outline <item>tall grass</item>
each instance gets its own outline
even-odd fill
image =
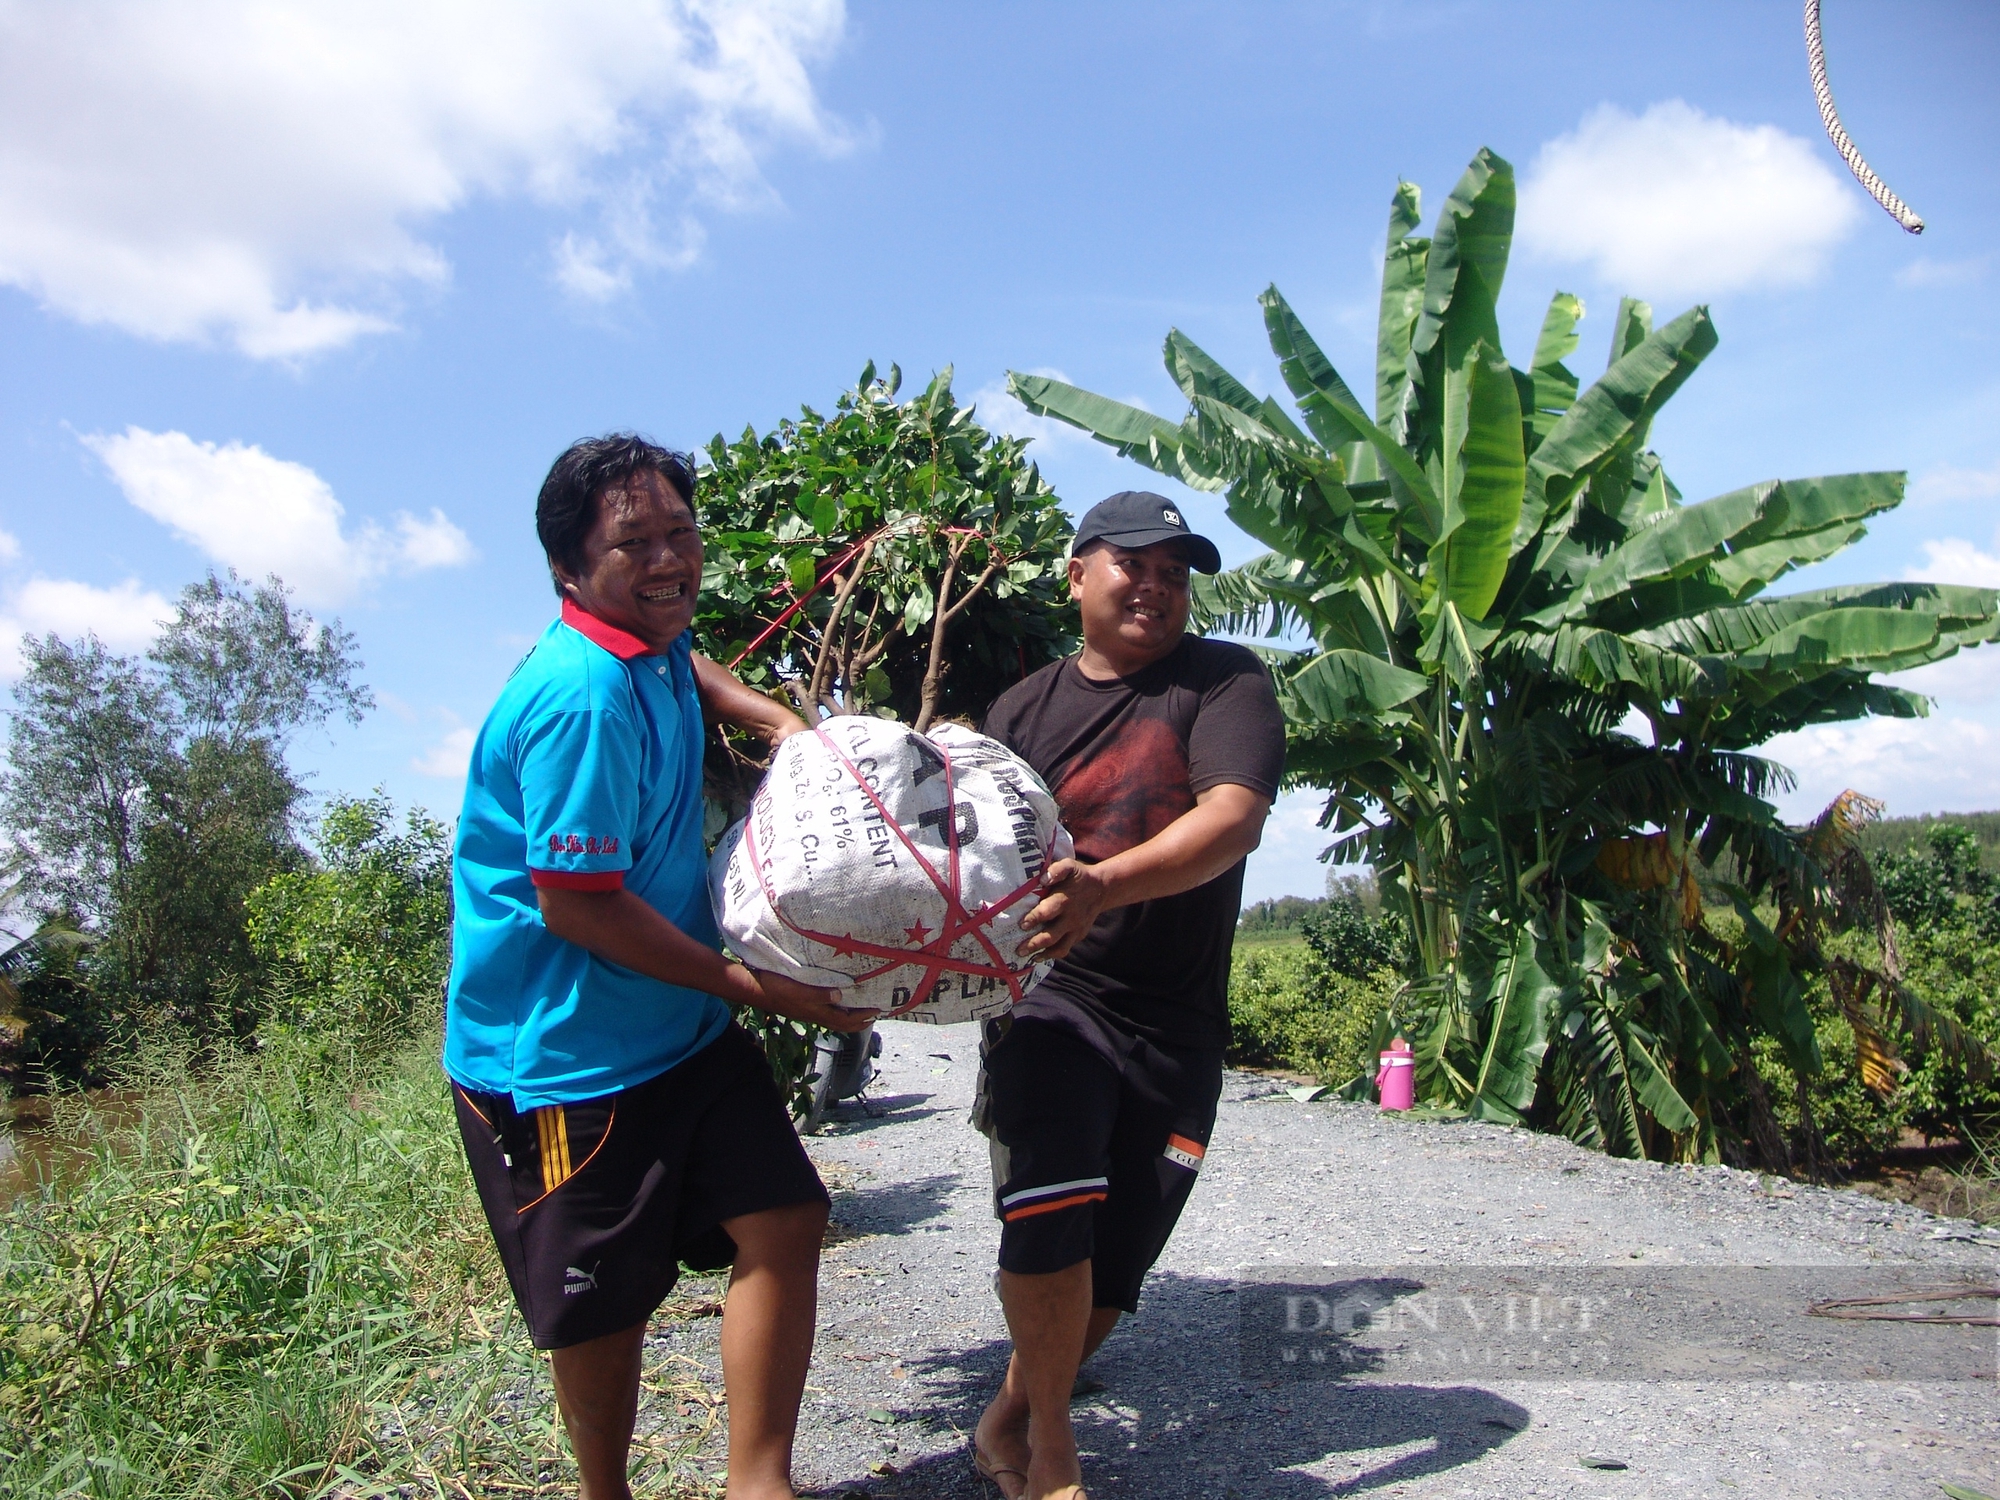
[[[544,1367],[517,1318],[464,1165],[432,1034],[373,1059],[282,1036],[265,1052],[194,1080],[159,1058],[115,1116],[71,1100],[57,1114],[70,1163],[0,1216],[0,1494],[135,1500],[172,1497],[538,1494],[573,1485]],[[718,1408],[698,1370],[684,1364],[649,1369],[634,1469],[657,1491],[695,1495],[712,1487],[693,1461],[711,1448]],[[714,1287],[687,1290],[712,1304]]]

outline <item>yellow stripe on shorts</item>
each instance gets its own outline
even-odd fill
[[[545,1107],[536,1111],[540,1165],[544,1193],[552,1192],[572,1175],[565,1115],[563,1105]]]

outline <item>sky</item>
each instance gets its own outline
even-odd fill
[[[533,497],[552,458],[577,436],[628,427],[681,447],[831,403],[870,358],[920,381],[948,366],[987,424],[1019,433],[1073,513],[1124,487],[1167,489],[1234,563],[1255,553],[1212,496],[1186,493],[1005,398],[1006,370],[1045,371],[1177,418],[1185,407],[1159,362],[1162,337],[1178,326],[1256,389],[1282,392],[1254,298],[1275,280],[1351,383],[1369,379],[1386,209],[1399,176],[1422,186],[1427,224],[1479,146],[1511,160],[1522,180],[1516,247],[1501,300],[1503,340],[1524,359],[1552,291],[1585,300],[1578,373],[1600,373],[1619,296],[1646,297],[1660,320],[1707,302],[1722,343],[1655,424],[1653,444],[1690,501],[1761,479],[1887,468],[1909,472],[1910,498],[1851,550],[1779,587],[1915,577],[2000,587],[2000,369],[1990,355],[2000,302],[1999,9],[1981,0],[1826,0],[1824,42],[1842,120],[1876,171],[1928,221],[1909,237],[1849,177],[1818,121],[1795,0],[1547,3],[1489,0],[939,5],[930,0],[566,0],[343,0],[12,0],[0,6],[0,672],[13,676],[20,633],[54,631],[141,652],[180,588],[212,568],[283,577],[305,607],[354,631],[378,706],[361,726],[312,736],[296,750],[317,795],[371,789],[454,814],[473,729],[554,606],[532,530]],[[1800,780],[1784,810],[1803,818],[1851,785],[1903,814],[2000,806],[2000,646],[1903,678],[1936,699],[1931,718],[1824,727],[1772,743]],[[1248,899],[1323,890],[1315,797],[1282,798],[1245,885]]]

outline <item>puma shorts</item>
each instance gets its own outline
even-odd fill
[[[763,1054],[747,1033],[734,1024],[713,1043],[668,1071],[628,1090],[573,1103],[517,1112],[508,1098],[453,1087],[459,1125],[475,1183],[518,1306],[538,1349],[561,1349],[646,1321],[673,1287],[681,1266],[709,1271],[731,1265],[737,1248],[720,1225],[741,1215],[808,1202],[828,1203],[827,1195],[797,1136]]]

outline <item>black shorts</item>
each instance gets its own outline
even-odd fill
[[[479,1195],[519,1308],[538,1349],[571,1346],[645,1321],[673,1288],[682,1262],[697,1271],[731,1264],[737,1251],[721,1222],[750,1213],[808,1202],[826,1204],[829,1199],[790,1122],[764,1054],[746,1032],[733,1023],[717,1040],[674,1068],[632,1089],[573,1103],[517,1112],[509,1098],[453,1087],[459,1125]]]
[[[1115,1057],[1107,1057],[1067,1027],[1044,1018],[1016,1017],[985,1056],[997,1217],[1003,1222],[998,1264],[1009,1273],[1040,1274],[1061,1270],[1088,1258],[1092,1265],[1093,1305],[1135,1312],[1145,1275],[1162,1252],[1193,1187],[1212,1131],[1222,1083],[1222,1057],[1213,1051],[1170,1052],[1138,1038],[1121,1037]]]

